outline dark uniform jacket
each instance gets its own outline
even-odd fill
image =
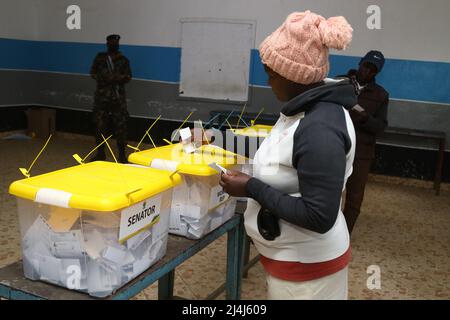
[[[97,88],[95,94],[95,107],[101,108],[107,105],[120,105],[124,108],[126,108],[126,103],[125,84],[130,81],[132,76],[129,61],[123,54],[119,52],[112,57],[112,68],[108,67],[108,52],[102,52],[97,55],[90,70],[91,77],[97,81]]]
[[[359,121],[355,116],[353,111],[350,114],[354,124],[356,135],[356,150],[355,157],[362,159],[373,159],[375,155],[375,150],[376,136],[384,131],[388,124],[387,117],[387,110],[389,99],[389,93],[383,88],[374,81],[369,83],[363,88],[358,97],[358,104],[365,109],[369,116],[367,120],[363,122]]]

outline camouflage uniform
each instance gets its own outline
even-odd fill
[[[127,109],[125,89],[125,84],[131,80],[131,71],[128,59],[119,52],[111,57],[113,67],[112,70],[108,67],[108,53],[102,52],[97,55],[91,68],[91,77],[97,81],[97,87],[94,99],[93,118],[96,128],[96,143],[98,144],[103,141],[101,134],[106,137],[112,134],[117,141],[119,152],[119,158],[125,158],[125,150],[127,134],[127,122],[129,115]],[[99,150],[99,154],[104,154],[104,144]]]

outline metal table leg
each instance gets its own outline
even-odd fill
[[[158,299],[161,300],[169,300],[173,299],[174,280],[175,278],[175,270],[172,270],[158,280]]]
[[[244,234],[243,255],[243,260],[244,266],[247,266],[249,262],[250,254],[250,240],[247,234],[245,232]],[[247,278],[248,274],[248,267],[245,271],[244,269],[243,276],[245,278]]]
[[[445,147],[445,139],[440,139],[439,144],[439,150],[437,163],[436,167],[434,184],[434,188],[436,191],[436,195],[440,195],[440,184],[441,182],[443,165],[445,153],[444,151]]]
[[[240,299],[240,285],[242,273],[242,255],[241,234],[243,225],[241,217],[241,222],[234,228],[228,231],[227,246],[227,263],[226,296],[226,300],[236,300]]]

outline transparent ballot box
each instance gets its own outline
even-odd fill
[[[185,152],[182,144],[173,144],[129,154],[128,162],[179,173],[182,178],[181,184],[174,188],[170,218],[169,233],[181,235],[191,239],[198,239],[220,226],[234,215],[237,200],[225,193],[219,184],[220,178],[220,173],[207,165],[214,162],[227,169],[240,170],[240,161],[245,162],[244,158],[213,145],[204,145],[191,152]]]
[[[17,181],[11,184],[9,192],[18,198],[18,212],[21,234],[23,263],[25,277],[34,280],[41,280],[71,289],[86,292],[95,297],[106,297],[147,269],[165,255],[167,245],[169,221],[173,187],[181,182],[181,177],[177,174],[171,175],[167,171],[106,162],[92,162]]]

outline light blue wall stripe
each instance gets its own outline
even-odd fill
[[[9,39],[0,39],[0,68],[7,69],[17,69],[88,74],[93,59],[98,51],[105,51],[105,46],[101,44],[62,42],[32,41]],[[387,59],[384,69],[378,77],[378,82],[389,91],[391,98],[450,104],[450,88],[448,84],[450,80],[450,63],[392,59]],[[121,50],[130,60],[134,77],[148,80],[172,82],[180,82],[180,71],[181,49],[172,47],[122,45]],[[346,73],[350,68],[357,68],[360,57],[330,55],[331,66],[330,75],[333,76]],[[267,86],[267,78],[257,50],[253,49],[251,53],[250,85]]]

